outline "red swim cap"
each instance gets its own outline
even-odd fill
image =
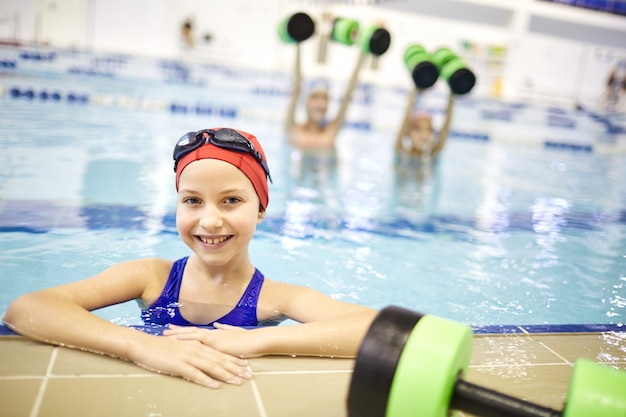
[[[178,163],[176,173],[176,189],[178,192],[179,180],[180,176],[185,167],[196,160],[205,159],[218,159],[229,163],[240,169],[248,178],[251,182],[259,198],[261,205],[265,211],[269,201],[269,196],[267,178],[264,170],[260,163],[250,153],[244,152],[239,152],[219,147],[210,143],[205,143],[197,149],[182,157]],[[261,145],[255,136],[249,133],[232,128],[248,139],[261,154],[267,165],[267,159]],[[218,130],[221,128],[214,128],[210,130]]]

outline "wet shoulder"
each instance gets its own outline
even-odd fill
[[[175,261],[159,258],[144,258],[126,262],[134,276],[140,277],[143,282],[144,292],[142,299],[155,299],[159,296],[166,284],[171,269]]]
[[[270,308],[270,306],[280,311],[280,307],[285,304],[298,295],[301,291],[306,290],[306,287],[296,285],[272,280],[265,277],[259,298],[259,302]]]

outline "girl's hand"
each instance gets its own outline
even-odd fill
[[[154,336],[150,343],[139,345],[133,356],[135,364],[155,372],[178,376],[201,385],[216,389],[220,387],[222,382],[235,385],[239,385],[252,377],[248,367],[248,361],[218,350],[197,340],[180,340],[183,338],[164,337]]]
[[[250,357],[261,356],[256,351],[254,343],[256,339],[254,336],[254,331],[249,331],[240,327],[218,323],[214,323],[215,330],[206,329],[190,326],[180,326],[170,325],[163,333],[164,336],[186,341],[196,341],[224,353],[240,357]]]

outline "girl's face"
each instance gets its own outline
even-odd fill
[[[248,262],[248,246],[258,224],[262,220],[264,212],[260,211],[260,202],[252,184],[242,171],[229,163],[214,159],[201,159],[188,165],[180,175],[176,219],[177,228],[182,240],[193,251],[209,266],[225,266],[232,262]]]
[[[408,135],[411,139],[414,148],[422,150],[426,148],[430,143],[433,134],[432,125],[432,120],[428,117],[422,116],[412,118],[409,128]]]
[[[322,122],[327,112],[328,108],[329,99],[327,91],[318,90],[314,90],[308,97],[306,105],[307,113],[309,120],[318,123]]]

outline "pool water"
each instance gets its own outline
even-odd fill
[[[141,61],[142,68],[151,68],[157,76],[142,80],[125,69],[105,75],[67,70],[68,66],[32,63],[22,71],[20,65],[0,73],[0,145],[0,315],[18,294],[84,278],[122,260],[153,256],[176,259],[189,253],[175,232],[175,202],[171,154],[174,141],[185,132],[207,127],[230,126],[253,132],[263,142],[273,176],[268,213],[251,244],[251,257],[256,266],[272,279],[314,287],[337,298],[378,308],[393,304],[475,325],[522,324],[623,324],[626,314],[626,155],[607,131],[607,120],[590,113],[523,105],[510,105],[468,97],[458,101],[452,135],[438,163],[431,170],[417,164],[396,165],[393,153],[394,127],[401,114],[406,91],[360,85],[345,131],[339,137],[337,159],[321,154],[302,154],[290,148],[282,134],[280,116],[286,107],[289,76],[205,66],[176,79],[161,63]],[[134,301],[96,312],[120,324],[140,324],[139,310]],[[434,92],[425,104],[437,111],[444,98]],[[41,98],[40,92],[60,92],[62,99]],[[625,124],[620,116],[613,117],[611,127]]]

